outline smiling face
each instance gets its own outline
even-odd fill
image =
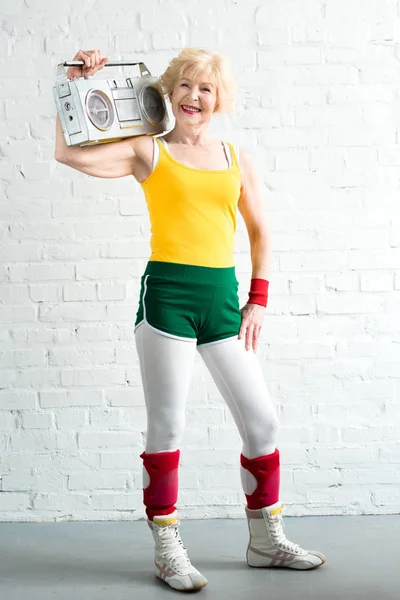
[[[184,125],[193,125],[200,126],[208,123],[216,107],[217,99],[217,89],[215,83],[209,80],[213,79],[204,73],[192,77],[188,74],[184,74],[177,82],[170,97],[173,113],[177,121]]]

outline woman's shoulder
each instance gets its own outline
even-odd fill
[[[149,135],[141,135],[132,138],[134,146],[136,156],[141,160],[145,162],[151,162],[153,154],[153,144],[154,146],[153,136]]]
[[[242,146],[236,141],[233,141],[229,139],[225,139],[227,140],[221,140],[223,144],[224,143],[228,144],[228,145],[232,150],[232,147],[235,154],[235,155],[239,164],[239,166],[242,161],[242,158],[246,152]]]

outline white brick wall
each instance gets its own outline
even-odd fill
[[[101,48],[110,59],[143,59],[157,75],[183,45],[200,45],[226,53],[233,60],[240,85],[236,114],[213,123],[213,131],[252,150],[266,194],[272,230],[274,254],[271,293],[259,355],[281,421],[282,497],[289,514],[397,513],[400,509],[400,212],[399,79],[400,4],[399,0],[188,0],[134,2],[130,0],[98,1],[3,0],[1,4],[0,71],[0,520],[20,521],[126,519],[142,518],[140,453],[145,439],[145,412],[133,332],[141,274],[148,256],[149,224],[140,187],[130,178],[115,180],[93,179],[57,163],[53,160],[55,113],[52,94],[56,64],[82,48]],[[180,507],[185,517],[244,516],[238,465],[240,441],[232,419],[207,371],[198,357],[189,398],[187,427],[182,448]],[[239,219],[236,258],[241,300],[245,301],[250,275],[249,246],[243,222]]]

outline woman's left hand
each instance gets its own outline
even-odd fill
[[[245,346],[247,351],[253,348],[254,352],[256,352],[259,338],[264,319],[265,309],[263,306],[256,304],[252,304],[248,303],[241,309],[242,321],[239,333],[239,339],[245,338]]]

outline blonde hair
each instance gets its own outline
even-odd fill
[[[180,79],[187,76],[194,78],[203,73],[211,78],[210,82],[215,84],[217,89],[217,95],[216,104],[214,112],[223,114],[231,112],[234,107],[234,99],[237,88],[229,60],[224,56],[218,53],[209,51],[201,48],[188,47],[181,50],[179,55],[171,60],[167,68],[159,78],[158,84],[161,93],[165,96],[170,97],[175,86]]]

